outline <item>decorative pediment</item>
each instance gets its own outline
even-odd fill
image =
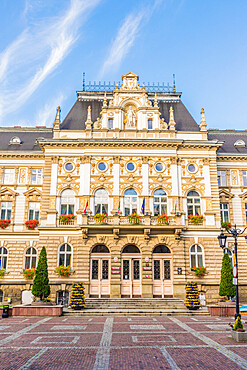
[[[245,192],[244,193],[239,195],[240,198],[245,199],[247,198],[247,191]]]
[[[28,198],[33,201],[41,200],[39,199],[42,197],[42,193],[39,189],[33,188],[29,190],[24,193],[23,194]]]
[[[222,189],[221,191],[220,189],[219,196],[221,199],[223,198],[228,199],[230,199],[234,197],[234,195],[232,193],[224,189]]]
[[[0,197],[2,201],[9,201],[13,199],[14,197],[18,195],[18,193],[7,187],[6,187],[0,190]]]
[[[122,78],[123,82],[121,87],[120,90],[139,90],[141,89],[138,83],[138,80],[139,76],[132,72],[130,72],[122,76]]]

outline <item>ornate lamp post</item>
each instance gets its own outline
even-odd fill
[[[247,227],[242,231],[236,227],[236,224],[233,228],[227,229],[226,228],[227,233],[231,235],[234,239],[234,249],[235,263],[233,269],[233,275],[235,279],[234,284],[235,282],[236,288],[236,309],[235,320],[239,315],[240,319],[241,317],[239,309],[239,298],[238,279],[238,267],[237,248],[237,237],[242,234],[243,234]],[[222,230],[222,232],[218,237],[219,243],[221,248],[224,250],[226,243],[227,235],[225,235]]]

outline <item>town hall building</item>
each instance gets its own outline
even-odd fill
[[[13,302],[21,301],[22,297],[30,293],[32,282],[25,273],[36,267],[41,247],[46,246],[52,301],[67,302],[74,281],[84,282],[87,297],[144,297],[169,297],[184,298],[186,281],[197,281],[202,303],[217,301],[223,252],[218,241],[222,222],[237,224],[240,228],[246,226],[247,204],[247,131],[207,129],[203,108],[201,112],[201,122],[197,124],[182,102],[180,93],[174,88],[166,90],[155,86],[141,84],[137,75],[131,72],[123,75],[121,83],[106,91],[101,88],[85,88],[77,92],[77,100],[62,122],[58,106],[53,127],[24,128],[20,127],[0,128],[0,204],[1,208],[0,233],[0,303],[10,297]],[[244,233],[238,240],[240,299],[247,299],[246,254],[247,246]],[[192,267],[206,267],[205,275],[196,277]],[[229,237],[225,252],[232,256],[233,240]],[[61,276],[58,266],[71,267],[66,270],[68,276]]]

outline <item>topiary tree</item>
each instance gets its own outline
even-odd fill
[[[32,293],[35,297],[39,297],[41,301],[42,300],[46,298],[50,295],[50,288],[48,274],[47,258],[46,249],[47,248],[43,247],[40,253],[37,267],[35,271],[35,275],[32,288]]]
[[[77,282],[79,283],[74,283],[72,288],[70,301],[70,305],[72,309],[76,310],[80,310],[86,306],[83,283]]]
[[[235,296],[236,290],[235,292],[235,287],[233,284],[233,275],[230,257],[229,257],[228,253],[225,253],[222,260],[221,277],[221,279],[219,289],[219,295],[222,296],[227,296],[228,299]]]

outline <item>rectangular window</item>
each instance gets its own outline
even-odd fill
[[[12,202],[1,202],[1,219],[10,220],[11,220],[11,216]]]
[[[31,183],[34,185],[38,185],[42,183],[42,169],[32,169],[32,174]]]
[[[226,171],[222,170],[218,171],[217,170],[218,182],[218,186],[226,186],[227,182],[226,181]]]
[[[224,222],[229,222],[229,212],[228,203],[221,203],[220,206],[221,221]]]
[[[148,130],[152,130],[153,128],[153,120],[152,119],[148,119]]]
[[[28,219],[31,220],[39,220],[40,207],[40,203],[38,202],[29,202],[29,214]]]
[[[13,184],[14,182],[15,173],[15,169],[5,168],[4,171],[4,178],[3,180],[4,184]]]
[[[243,186],[247,186],[247,171],[242,171],[243,185]]]
[[[109,118],[111,119],[108,119],[108,129],[113,129],[113,119]]]

